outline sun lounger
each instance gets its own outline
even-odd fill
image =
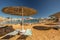
[[[15,36],[13,35],[8,35],[2,38],[3,39],[9,39]]]
[[[1,26],[0,24],[0,28],[5,28],[8,27],[3,25]]]
[[[21,30],[16,29],[18,30],[16,30],[5,35],[6,36],[1,39],[8,39],[12,37],[13,37],[19,33],[17,32]]]
[[[13,31],[13,32],[6,34],[9,35],[15,35],[19,33],[17,31]]]
[[[14,31],[15,30],[11,27],[13,26],[3,26],[5,27],[0,27],[0,37],[5,35],[9,33]]]
[[[20,31],[21,33],[21,35],[32,35],[32,33],[31,29],[27,29],[27,30]]]
[[[27,36],[32,35],[32,33],[31,29],[27,29],[24,34],[25,35],[29,35]]]
[[[32,35],[32,33],[31,29],[29,29],[25,30],[25,32],[17,39],[19,40],[23,40],[21,39],[26,40],[26,38]]]
[[[59,30],[60,28],[60,26],[51,27],[54,28],[52,29]]]
[[[16,40],[27,40],[25,39],[29,36],[25,35],[22,35]]]
[[[20,33],[20,29],[16,29],[16,30],[7,34],[8,35],[17,35],[18,33],[19,31]]]

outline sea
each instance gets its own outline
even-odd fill
[[[2,22],[2,24],[18,24],[22,23],[22,20],[9,20],[11,21]],[[41,20],[35,19],[32,19],[28,20],[23,20],[23,23],[37,23]]]

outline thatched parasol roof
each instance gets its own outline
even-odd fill
[[[53,16],[59,18],[60,18],[60,12],[58,12],[52,15],[50,15],[50,17]]]
[[[13,6],[9,7],[6,7],[2,9],[3,12],[9,14],[15,15],[22,16],[22,7],[23,9],[23,15],[25,16],[29,16],[37,13],[37,11],[31,8],[20,6],[16,7],[18,6]]]

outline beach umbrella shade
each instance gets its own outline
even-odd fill
[[[32,8],[25,7],[21,6],[22,7],[6,7],[2,9],[3,12],[8,14],[15,15],[22,16],[22,12],[23,14],[23,16],[29,16],[35,14],[36,14],[37,11]]]
[[[12,6],[10,7],[5,7],[2,9],[2,13],[3,11],[4,13],[13,15],[22,16],[22,25],[23,23],[24,19],[23,16],[30,16],[36,14],[37,12],[35,9],[22,6]],[[22,29],[24,29],[23,26],[22,27]]]
[[[58,13],[55,13],[49,16],[52,17],[56,22],[60,21],[60,12],[56,12]]]
[[[55,17],[60,18],[60,12],[56,12],[58,13],[55,13],[49,16],[50,17]]]

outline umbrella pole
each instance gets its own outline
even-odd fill
[[[24,24],[23,26],[24,22],[23,11],[23,7],[22,9],[22,30],[24,30]]]

